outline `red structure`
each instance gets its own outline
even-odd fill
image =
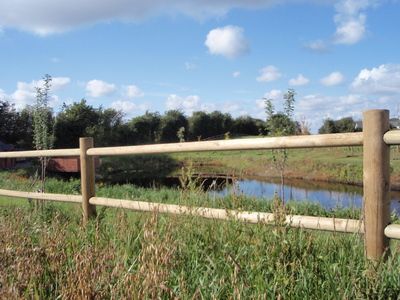
[[[58,158],[51,158],[48,163],[47,170],[54,172],[63,172],[67,173],[80,172],[80,159],[76,157],[62,157]],[[100,161],[98,157],[95,157],[95,165],[96,169],[100,164]]]
[[[14,158],[0,158],[0,169],[7,169],[14,168],[16,163],[16,159]],[[15,149],[13,145],[7,144],[3,142],[0,139],[0,152],[7,151],[12,151]]]

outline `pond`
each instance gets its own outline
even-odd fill
[[[305,201],[318,203],[323,207],[327,209],[342,208],[362,208],[362,202],[363,188],[359,186],[345,184],[331,183],[293,179],[285,179],[284,192],[284,197],[285,201]],[[230,193],[235,193],[262,199],[272,199],[276,192],[279,196],[281,192],[281,187],[280,180],[275,178],[255,177],[250,177],[234,178],[230,176],[222,174],[214,174],[209,172],[203,173],[191,174],[192,178],[206,191],[216,196],[224,196]],[[178,175],[155,178],[150,178],[146,176],[141,178],[129,177],[124,182],[128,182],[139,186],[148,187],[157,187],[164,186],[177,188],[181,185],[180,180]],[[391,211],[400,216],[400,191],[391,191]]]
[[[284,187],[284,197],[286,201],[306,201],[320,203],[325,209],[342,208],[361,208],[363,202],[362,197],[363,187],[343,184],[336,184],[321,182],[313,182],[302,180],[290,180],[286,179]],[[234,192],[259,198],[271,199],[275,193],[281,194],[281,186],[278,180],[258,178],[244,178],[234,181],[231,185],[225,186],[221,189],[217,190],[210,190],[210,192],[219,195],[225,195]],[[391,191],[391,211],[400,216],[400,191]]]

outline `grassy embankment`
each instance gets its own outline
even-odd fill
[[[272,298],[319,299],[368,298],[397,299],[400,292],[400,244],[392,241],[392,255],[386,263],[370,264],[364,259],[362,236],[349,234],[316,232],[288,228],[283,226],[250,225],[231,221],[204,220],[199,218],[158,215],[154,213],[138,213],[115,209],[98,209],[98,218],[88,224],[87,230],[81,225],[79,205],[47,203],[40,212],[35,212],[28,201],[0,198],[0,298],[72,299],[76,298],[113,299],[134,298],[192,298],[196,299],[247,298],[268,299]],[[272,202],[262,202],[233,194],[223,198],[214,198],[196,189],[189,183],[183,190],[137,188],[131,185],[111,186],[98,186],[97,195],[111,197],[173,203],[278,212]],[[315,204],[288,204],[288,212],[312,215],[322,215],[357,218],[360,212],[340,210],[327,212]],[[0,172],[0,188],[31,190],[30,181],[16,173]],[[48,192],[79,194],[79,180],[64,181],[49,179],[47,186]]]
[[[287,166],[285,170],[285,178],[291,178],[362,185],[362,147],[343,147],[341,148],[324,148],[302,149],[292,149],[288,150],[288,157]],[[209,170],[224,173],[228,172],[237,176],[274,177],[278,177],[279,173],[273,162],[272,155],[272,151],[260,151],[205,152],[173,154],[170,157],[177,161],[187,165],[192,163],[196,168],[200,167],[205,171]],[[391,150],[391,180],[393,188],[400,190],[400,152],[395,146]]]

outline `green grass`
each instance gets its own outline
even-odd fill
[[[41,208],[36,208],[25,200],[12,200],[8,198],[0,198],[0,298],[67,299],[132,299],[178,298],[183,299],[272,299],[400,299],[400,244],[396,240],[391,243],[392,254],[387,262],[369,263],[364,257],[363,240],[361,235],[334,233],[294,229],[283,226],[250,225],[232,221],[209,220],[188,216],[175,216],[133,212],[120,209],[98,208],[98,216],[85,227],[81,224],[81,212],[78,204],[47,203]],[[119,198],[158,202],[265,211],[274,211],[273,203],[232,194],[222,198],[214,198],[189,184],[185,189],[145,189],[126,184],[122,185],[98,185],[96,195]],[[287,213],[359,218],[359,210],[339,210],[327,211],[315,204],[305,203],[287,203]],[[30,180],[18,173],[0,172],[0,188],[27,190],[33,189]],[[75,194],[79,193],[79,180],[66,181],[50,178],[46,184],[48,192]]]
[[[362,184],[362,147],[342,147],[338,148],[288,149],[288,162],[285,171],[286,178],[300,178],[310,180],[320,180],[324,181],[357,184]],[[172,154],[171,157],[177,161],[182,162],[188,165],[192,163],[197,169],[200,165],[204,169],[216,170],[225,173],[236,174],[237,176],[246,175],[273,177],[279,176],[279,172],[273,165],[272,150],[251,150],[253,151],[208,152],[184,153]],[[391,159],[392,185],[400,188],[400,152],[395,146],[391,150]]]
[[[396,299],[400,293],[399,271],[400,267],[400,250],[398,242],[392,244],[392,255],[386,263],[370,264],[364,259],[362,238],[358,235],[316,232],[286,228],[244,224],[232,221],[207,220],[196,218],[159,215],[152,213],[137,213],[114,209],[100,209],[98,219],[89,223],[86,229],[80,224],[80,214],[73,210],[66,210],[47,204],[41,212],[36,212],[30,208],[3,208],[0,212],[0,298],[27,298],[52,299],[91,298],[95,299],[114,298],[177,298],[188,299],[195,298],[216,299],[237,298],[330,299],[359,298]]]

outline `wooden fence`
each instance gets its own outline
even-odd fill
[[[80,157],[81,168],[81,195],[70,195],[43,193],[25,192],[0,189],[0,195],[14,197],[78,203],[82,204],[84,222],[95,215],[96,206],[118,207],[138,211],[157,211],[164,213],[190,215],[222,220],[231,219],[252,223],[274,224],[274,214],[262,212],[249,212],[201,207],[193,207],[178,205],[96,197],[95,188],[95,178],[94,157],[101,156],[147,154],[181,152],[243,150],[293,148],[337,147],[350,146],[363,146],[363,167],[364,207],[362,220],[358,220],[292,215],[286,216],[286,224],[292,227],[311,229],[365,234],[365,251],[368,258],[375,260],[379,259],[388,252],[389,239],[400,239],[400,225],[390,224],[390,145],[400,145],[400,131],[389,131],[389,110],[370,110],[363,113],[363,132],[357,133],[330,134],[302,136],[255,138],[247,139],[212,141],[114,147],[93,147],[93,138],[80,138],[80,148],[76,149],[6,152],[0,153],[0,158],[23,157]]]

